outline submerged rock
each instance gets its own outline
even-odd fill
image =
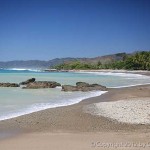
[[[25,85],[30,83],[35,82],[36,79],[34,78],[30,78],[32,79],[29,79],[23,82],[19,83],[19,85]]]
[[[19,84],[13,83],[0,83],[0,87],[19,87]]]
[[[97,90],[104,91],[108,89],[104,86],[97,84],[89,84],[85,82],[78,82],[77,81],[76,86],[67,85],[63,85],[62,87],[62,91],[84,91],[82,92],[91,91]]]
[[[35,82],[31,82],[26,85],[27,86],[22,88],[25,89],[33,89],[46,88],[54,88],[58,86],[61,86],[61,84],[53,81],[37,81]]]

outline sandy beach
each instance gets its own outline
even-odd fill
[[[119,70],[115,69],[117,70],[107,69],[101,69],[99,70],[70,70],[70,72],[86,72],[84,73],[89,72],[96,72],[101,73],[99,72],[108,73],[108,72],[111,73],[128,73],[142,75],[150,76],[150,71],[140,70]]]
[[[74,105],[56,108],[53,108],[33,113],[8,120],[0,121],[0,133],[6,131],[10,134],[4,135],[0,142],[0,149],[10,150],[30,149],[32,150],[37,149],[41,150],[42,149],[49,150],[47,149],[60,150],[68,150],[73,149],[77,150],[106,149],[145,149],[149,149],[150,145],[150,124],[136,124],[124,123],[99,115],[94,115],[86,112],[85,109],[88,106],[94,103],[107,102],[113,102],[122,100],[127,101],[145,100],[150,100],[150,85],[143,85],[139,86],[114,89],[109,89],[108,92],[100,96],[84,100],[79,103]],[[117,144],[117,146],[114,145]]]
[[[150,0],[0,0],[0,150],[150,150]]]

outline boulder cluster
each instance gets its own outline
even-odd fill
[[[89,84],[85,82],[78,82],[77,81],[76,86],[68,85],[63,85],[62,87],[62,91],[80,91],[84,92],[96,90],[105,91],[108,89],[106,87],[98,84]]]
[[[0,87],[22,87],[24,89],[32,89],[47,88],[54,88],[58,86],[61,86],[61,84],[53,81],[36,81],[36,79],[34,78],[30,78],[32,79],[28,79],[27,81],[24,81],[18,84],[14,83],[0,83]]]
[[[54,81],[34,81],[37,79],[34,78],[30,78],[32,79],[29,79],[26,81],[20,83],[19,85],[25,85],[21,88],[26,89],[32,89],[47,88],[54,88],[58,86],[61,86],[61,84]]]
[[[29,79],[25,81],[18,84],[14,83],[0,83],[0,87],[22,87],[24,89],[32,89],[49,88],[54,88],[58,86],[61,86],[61,84],[57,82],[53,81],[36,81],[36,79],[34,78],[30,78],[32,79]],[[106,87],[98,84],[91,84],[84,82],[78,82],[77,81],[76,86],[68,85],[62,85],[62,91],[66,91],[64,92],[71,91],[81,91],[83,92],[96,90],[105,91],[108,89]]]
[[[33,89],[46,88],[54,88],[58,86],[61,86],[61,84],[53,81],[38,81],[34,82],[31,82],[25,85],[27,86],[23,87],[25,89]]]
[[[13,83],[0,83],[0,87],[19,87],[19,84]]]

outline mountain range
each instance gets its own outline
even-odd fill
[[[122,53],[118,53],[116,54],[108,55],[95,57],[93,58],[69,58],[71,57],[63,58],[58,58],[47,61],[35,60],[29,60],[25,61],[21,60],[8,61],[6,62],[0,61],[0,68],[44,68],[42,69],[47,68],[51,68],[56,65],[73,61],[79,61],[89,63],[87,62],[92,63],[97,63],[99,61],[102,63],[107,63],[119,60],[123,60],[124,57],[128,55],[132,55],[134,53],[130,54]]]

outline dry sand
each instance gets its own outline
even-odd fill
[[[140,133],[124,132],[101,132],[99,133],[48,133],[34,133],[26,134],[22,136],[18,136],[18,137],[12,139],[8,139],[0,142],[0,149],[3,150],[117,150],[149,150],[150,148],[150,134],[148,133]]]
[[[117,120],[118,122],[134,124],[149,124],[150,126],[150,98],[131,98],[133,99],[115,101],[113,102],[101,102],[92,104],[85,107],[85,112],[95,115],[101,116],[109,118],[113,120]]]
[[[0,149],[5,150],[28,150],[26,149],[35,150],[80,150],[105,149],[112,149],[110,150],[117,149],[112,145],[116,144],[115,143],[120,145],[120,147],[122,142],[122,147],[116,148],[119,149],[132,149],[130,150],[139,149],[150,149],[149,145],[150,139],[150,125],[120,123],[116,121],[112,121],[111,119],[100,116],[94,116],[88,113],[84,113],[84,107],[91,104],[101,102],[106,102],[123,100],[127,100],[139,98],[150,98],[150,85],[143,86],[132,87],[117,89],[108,89],[110,91],[100,96],[85,100],[77,104],[70,106],[49,109],[22,116],[4,121],[0,121],[0,133],[6,131],[15,131],[15,133],[22,133],[17,135],[12,134],[13,137],[8,138],[0,140]],[[108,148],[101,147],[110,143],[112,146]],[[145,148],[140,147],[140,143],[142,147],[145,143]],[[95,147],[91,147],[92,141]]]

